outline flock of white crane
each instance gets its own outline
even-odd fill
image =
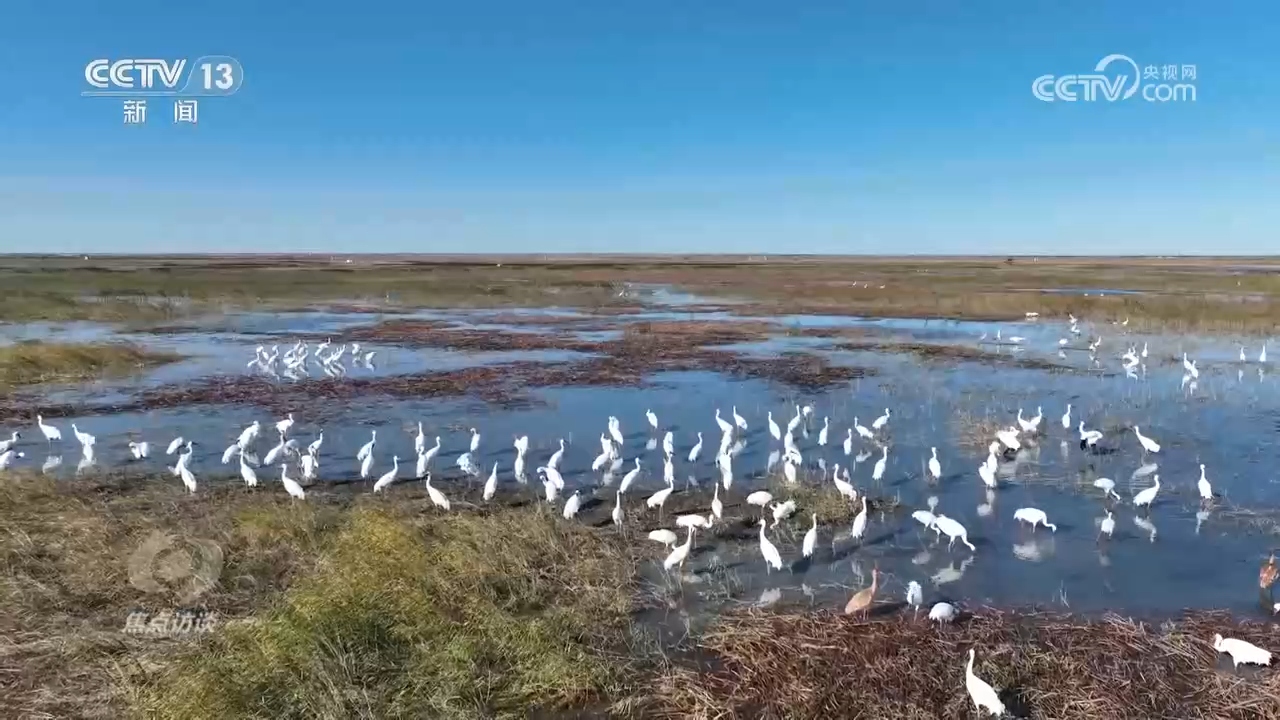
[[[258,486],[257,468],[279,465],[281,485],[291,497],[304,501],[306,485],[318,480],[324,431],[303,448],[290,434],[296,420],[292,413],[273,424],[278,440],[259,461],[256,446],[264,428],[258,420],[243,429],[221,454],[224,465],[236,460],[246,486]],[[680,514],[673,522],[687,533],[681,545],[676,531],[665,528],[649,532],[649,538],[670,548],[662,567],[680,572],[691,551],[697,530],[710,528],[724,516],[721,487],[728,493],[734,480],[734,459],[744,448],[748,421],[733,407],[731,423],[717,407],[713,416],[722,433],[714,461],[720,473],[706,513]],[[302,341],[281,354],[278,347],[258,347],[250,366],[273,375],[303,376],[309,360],[329,375],[341,374],[341,358],[349,351],[346,344],[326,354],[330,342],[320,343],[313,352]],[[1019,450],[1025,441],[1043,434],[1043,410],[1037,407],[1036,415],[1026,419],[1021,408],[1010,425],[997,431],[976,473],[988,492],[988,503],[998,486],[996,470],[1002,458]],[[786,484],[794,484],[805,459],[795,440],[795,431],[815,414],[812,405],[798,406],[783,431],[770,410],[765,417],[770,435],[783,446],[771,455],[767,475],[780,459]],[[795,500],[776,501],[770,491],[758,490],[746,495],[746,504],[760,508],[758,545],[768,573],[783,569],[782,553],[767,535],[770,515],[775,526],[798,511]],[[604,471],[601,487],[608,487],[624,465],[624,439],[618,417],[610,416],[600,437],[601,451],[592,464],[592,472]],[[855,437],[881,445],[881,455],[872,469],[871,482],[879,482],[884,476],[890,447],[879,440],[892,415],[888,408],[867,427],[855,417],[842,442],[844,455],[853,455]],[[414,440],[417,478],[423,480],[432,504],[446,511],[452,507],[447,495],[432,485],[430,467],[442,449],[439,435],[431,446],[420,422]],[[854,518],[849,537],[860,542],[868,528],[867,496],[856,489],[847,466],[834,465],[830,479],[838,493],[859,509]],[[928,507],[911,514],[925,529],[949,536],[949,550],[958,541],[976,552],[963,523],[936,511],[937,497],[929,497]],[[675,489],[675,436],[669,429],[662,436],[664,487],[645,498],[644,508],[660,513]],[[566,485],[559,468],[567,446],[562,438],[558,449],[537,469],[546,502],[555,503]],[[193,441],[179,436],[169,442],[164,453],[178,457],[171,471],[194,494],[198,485],[191,466]],[[976,706],[998,715],[1004,708],[992,687],[973,674],[974,651],[970,649],[965,682]],[[1216,636],[1215,648],[1231,654],[1235,662],[1270,663],[1270,653],[1238,640]],[[626,497],[642,469],[638,454],[616,489],[611,517],[615,526],[625,526]],[[1099,478],[1092,484],[1101,491],[1107,516],[1100,523],[1099,539],[1112,536],[1115,526],[1110,499],[1121,500],[1111,479]],[[465,475],[479,477],[483,472],[476,460],[482,435],[473,427],[468,448],[454,462]],[[1083,419],[1073,429],[1070,404],[1060,418],[1063,431],[1075,431],[1083,448],[1097,447],[1104,432],[1086,428]],[[1045,510],[1023,506],[1012,513],[1016,521],[1057,532]],[[361,479],[372,479],[377,429],[355,455]],[[530,440],[527,435],[516,438],[512,475],[518,484],[528,484],[525,464]],[[16,431],[0,443],[0,471],[24,454],[16,447],[21,437]],[[1149,511],[1162,485],[1157,474],[1149,487],[1132,496],[1133,507]],[[393,456],[392,468],[373,481],[372,492],[383,492],[400,478],[399,456]],[[96,438],[72,423],[71,428],[89,465],[93,462]],[[801,543],[800,556],[813,556],[819,531],[817,513],[811,513],[811,524]],[[856,594],[846,607],[847,612],[867,611],[873,602],[876,580],[869,589]],[[928,618],[943,623],[954,620],[959,611],[952,605],[942,601],[931,606]],[[1145,457],[1160,453],[1160,444],[1134,425],[1133,434]],[[498,464],[494,462],[482,489],[482,501],[492,501],[498,489]],[[62,430],[37,416],[37,427],[51,447],[62,440]],[[564,519],[574,519],[583,501],[576,489],[559,510]],[[1197,488],[1203,502],[1212,502],[1213,492],[1202,463]],[[907,603],[918,610],[924,600],[920,585],[912,580],[907,589]],[[1149,355],[1145,343],[1141,351],[1131,347],[1121,358],[1128,369]],[[147,441],[129,441],[131,457],[140,461],[151,456]],[[941,463],[933,446],[926,468],[935,481],[942,477]],[[358,342],[350,345],[350,355],[369,367],[374,352],[362,354]],[[816,444],[827,447],[831,430],[830,417],[825,417]],[[685,458],[692,465],[703,451],[702,432]],[[1188,377],[1199,377],[1199,368],[1183,354],[1183,365]],[[645,414],[656,439],[660,426],[657,416],[651,410]],[[289,475],[293,463],[297,464],[300,482]],[[1072,331],[1078,334],[1075,318],[1071,318]],[[1266,362],[1265,345],[1258,362]],[[1089,345],[1095,353],[1100,339]]]

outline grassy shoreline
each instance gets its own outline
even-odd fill
[[[869,619],[849,618],[833,610],[731,611],[677,648],[658,647],[637,619],[645,598],[634,551],[608,523],[565,522],[540,503],[475,507],[469,493],[456,493],[449,514],[432,507],[420,483],[404,483],[379,496],[340,488],[312,487],[305,502],[292,502],[271,483],[254,490],[222,482],[189,495],[170,477],[109,474],[66,483],[27,473],[0,473],[0,512],[8,519],[0,540],[0,672],[0,704],[19,716],[188,718],[501,717],[969,717],[962,662],[969,646],[978,648],[977,671],[1028,717],[1161,717],[1280,718],[1280,678],[1266,670],[1232,670],[1208,643],[1214,632],[1280,648],[1280,625],[1204,611],[1159,624],[1022,611],[979,610],[952,625],[938,627],[886,597]],[[138,548],[158,531],[178,540],[206,539],[223,550],[218,581],[196,602],[227,621],[205,635],[167,638],[131,636],[120,631],[128,612],[174,606],[170,591],[186,587],[165,555],[151,566],[164,585],[160,592],[145,592],[129,579]]]
[[[52,382],[70,382],[122,376],[181,359],[181,355],[150,350],[128,343],[63,343],[36,341],[28,341],[0,347],[0,389],[10,389]]]

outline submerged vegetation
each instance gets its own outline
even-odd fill
[[[104,343],[78,344],[29,341],[0,347],[0,389],[31,385],[47,382],[68,382],[120,376],[180,359],[179,355],[149,350],[129,343]]]

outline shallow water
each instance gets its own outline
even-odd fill
[[[1280,386],[1255,362],[1237,363],[1238,340],[1129,335],[1120,327],[1086,328],[1114,338],[1093,360],[1085,349],[1057,350],[1066,327],[1047,321],[1012,324],[857,320],[927,336],[928,341],[974,344],[983,333],[1024,336],[1023,347],[986,346],[988,350],[1057,359],[1073,369],[1054,373],[968,362],[925,362],[903,354],[831,351],[823,339],[779,337],[729,348],[754,355],[800,350],[875,369],[878,374],[821,393],[798,394],[774,382],[733,380],[708,372],[661,373],[644,388],[560,388],[534,391],[545,405],[508,411],[470,400],[390,401],[376,397],[347,404],[318,428],[300,407],[292,434],[304,446],[324,429],[320,482],[351,482],[358,474],[357,450],[378,430],[373,479],[390,468],[392,455],[401,458],[401,482],[410,482],[417,421],[443,448],[433,467],[440,488],[454,496],[481,483],[463,479],[454,462],[470,443],[470,426],[482,432],[477,464],[486,472],[498,462],[501,493],[542,494],[534,472],[565,439],[568,446],[561,467],[568,486],[604,503],[590,517],[606,519],[619,481],[638,457],[644,470],[627,497],[628,527],[653,561],[643,571],[656,588],[694,616],[733,603],[798,602],[840,608],[851,593],[869,584],[873,566],[881,571],[881,597],[900,598],[909,579],[924,585],[927,603],[942,598],[968,603],[1056,605],[1083,612],[1112,611],[1157,616],[1196,606],[1256,613],[1255,572],[1273,543],[1271,528],[1233,517],[1241,509],[1280,519],[1280,487],[1273,476],[1280,450],[1271,440],[1280,428]],[[24,434],[15,466],[43,467],[63,479],[128,462],[128,439],[146,438],[153,446],[148,468],[173,465],[163,448],[176,435],[197,441],[191,467],[201,483],[239,482],[237,463],[221,464],[222,450],[255,418],[265,425],[255,453],[262,459],[274,443],[274,418],[248,406],[206,406],[58,421],[67,440],[50,447],[34,426],[19,428]],[[788,565],[782,572],[766,572],[758,547],[758,509],[741,504],[747,493],[767,486],[768,457],[782,445],[768,434],[766,413],[785,426],[799,402],[816,409],[798,443],[806,461],[801,483],[831,483],[818,465],[852,464],[855,487],[902,503],[892,514],[872,513],[862,543],[848,540],[849,522],[820,523],[817,551],[811,561],[800,562],[800,542],[810,523],[808,507],[767,532]],[[713,414],[718,406],[727,420],[734,406],[749,421],[729,491],[721,490],[726,520],[699,536],[679,582],[659,568],[667,549],[642,537],[659,513],[644,508],[643,499],[663,487],[660,439],[644,418],[649,408],[675,437],[675,492],[667,506],[707,508],[720,474],[711,461],[720,436]],[[227,333],[121,336],[192,357],[125,383],[56,390],[60,401],[80,393],[123,396],[129,389],[209,375],[244,373],[260,337]],[[1028,417],[1042,407],[1044,436],[999,467],[999,486],[990,500],[976,472],[986,448],[961,442],[967,420],[989,418],[1011,426],[1020,407]],[[375,369],[351,369],[349,375],[417,372],[520,359],[567,360],[573,353],[474,353],[375,346]],[[977,550],[940,543],[909,516],[935,495],[938,510],[964,523]],[[609,415],[619,417],[625,437],[621,466],[608,481],[590,469]],[[326,318],[285,316],[245,322],[244,329],[281,328],[300,333],[358,319],[343,314]],[[1124,502],[1115,506],[1116,535],[1099,543],[1097,525],[1105,504],[1091,482],[1098,477],[1112,477]],[[876,442],[856,442],[848,458],[840,446],[855,417],[866,426],[887,407],[893,416]],[[5,337],[23,339],[62,332],[104,340],[100,331],[79,323],[72,331],[46,326],[7,326]],[[512,479],[513,436],[529,434],[528,486]],[[1149,515],[1136,515],[1129,499],[1158,473],[1163,486]],[[1020,527],[1012,512],[1027,505],[1044,509],[1058,531]],[[1147,341],[1152,357],[1129,378],[1120,367],[1119,352]],[[1080,420],[1107,433],[1099,452],[1082,451],[1075,428]],[[70,423],[98,436],[93,466],[84,466]],[[1217,498],[1202,518],[1195,483],[1203,462]],[[1132,430],[1133,423],[1163,444],[1159,455],[1144,457]],[[929,449],[936,446],[944,475],[936,485],[925,481]],[[1199,359],[1200,378],[1185,383],[1180,358],[1185,349]],[[883,446],[888,448],[887,470],[879,484],[870,475]],[[268,492],[280,492],[277,470],[260,469]],[[831,419],[828,446],[815,445],[824,416]],[[685,459],[701,431],[704,449],[695,464]],[[1059,420],[1068,402],[1073,406],[1070,431]],[[1159,466],[1146,476],[1134,474],[1153,461]]]

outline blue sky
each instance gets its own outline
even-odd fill
[[[0,252],[654,252],[1266,254],[1280,252],[1280,48],[1280,6],[1267,2],[937,1],[908,3],[615,1],[331,2],[105,3],[8,0],[0,30],[7,91],[0,105]],[[229,54],[241,61],[247,82],[234,97],[202,99],[198,125],[175,125],[165,99],[153,99],[146,126],[125,126],[119,98],[82,98],[84,64],[99,57],[194,57]],[[1128,55],[1140,65],[1194,64],[1196,102],[1041,102],[1030,91],[1037,75],[1086,73],[1112,52]]]

